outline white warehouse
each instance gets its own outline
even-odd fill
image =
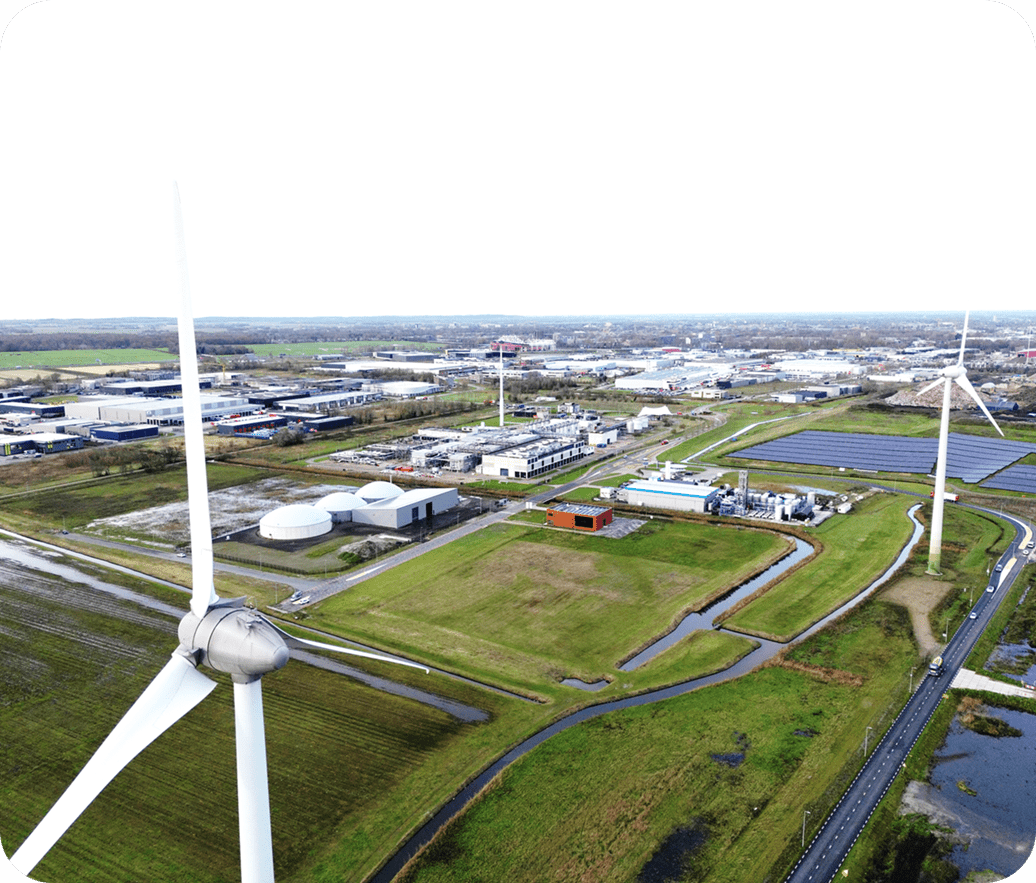
[[[720,492],[718,488],[705,487],[685,482],[675,481],[632,481],[624,487],[627,502],[631,505],[641,505],[649,507],[704,513]]]
[[[65,404],[65,415],[72,419],[114,423],[160,425],[183,424],[183,400],[179,398],[144,398],[137,396],[90,396]],[[253,414],[258,408],[244,397],[227,397],[202,394],[201,399],[202,421],[212,421],[235,414]]]
[[[369,525],[392,529],[398,529],[422,520],[430,520],[434,515],[444,512],[457,505],[459,500],[458,491],[452,488],[417,488],[353,509],[351,513],[353,523]]]

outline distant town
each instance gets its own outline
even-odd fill
[[[745,396],[795,404],[866,393],[892,406],[938,408],[941,392],[916,393],[959,353],[962,315],[900,314],[777,315],[531,319],[516,317],[333,319],[211,319],[198,321],[204,416],[215,433],[296,443],[308,435],[352,426],[500,406],[500,418],[478,429],[419,431],[404,443],[356,448],[341,457],[358,465],[390,462],[424,472],[531,478],[575,461],[647,425],[625,414],[607,419],[586,406],[616,398],[647,403],[721,401]],[[182,423],[174,320],[76,320],[74,332],[59,320],[0,325],[0,456],[35,456],[97,444],[157,437]],[[966,344],[970,374],[990,411],[1007,420],[1030,420],[1036,412],[1036,384],[1032,383],[1036,313],[974,314]],[[502,430],[505,414],[528,422]],[[964,395],[958,406],[974,408]]]

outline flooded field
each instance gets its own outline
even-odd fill
[[[1000,708],[988,708],[987,714],[1022,732],[1021,737],[982,735],[967,728],[955,719],[942,746],[933,757],[930,784],[911,783],[904,797],[905,811],[924,812],[934,823],[953,829],[956,845],[948,859],[960,869],[962,878],[972,871],[991,870],[1007,876],[1018,870],[1032,851],[1036,824],[1036,715]]]

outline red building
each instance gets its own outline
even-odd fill
[[[552,526],[580,530],[597,531],[611,523],[613,519],[613,509],[609,507],[601,507],[577,504],[560,503],[547,509],[546,518],[546,524]]]

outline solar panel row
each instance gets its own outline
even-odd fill
[[[749,459],[851,469],[929,474],[935,470],[938,445],[937,439],[807,430],[740,450],[731,456]],[[983,437],[951,433],[948,438],[947,475],[970,483],[977,483],[1036,450],[1036,445]]]
[[[983,483],[981,487],[1036,494],[1036,466],[1026,465],[1015,465]]]

